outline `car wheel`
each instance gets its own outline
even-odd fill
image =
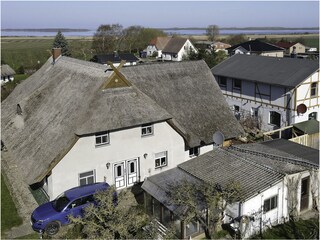
[[[58,233],[60,226],[61,225],[57,222],[51,222],[49,223],[48,223],[45,229],[46,234],[49,235],[56,235],[54,234]]]

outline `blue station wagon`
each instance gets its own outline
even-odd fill
[[[109,184],[105,183],[96,183],[73,188],[66,191],[60,195],[54,200],[41,205],[34,210],[31,217],[31,222],[33,230],[41,233],[45,232],[49,235],[55,235],[59,230],[60,226],[70,223],[68,215],[71,215],[75,217],[79,216],[82,217],[83,215],[83,209],[91,203],[96,204],[94,200],[94,194],[98,191],[103,191],[109,189]]]

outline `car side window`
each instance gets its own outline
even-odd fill
[[[69,203],[68,209],[74,208],[79,206],[82,205],[82,201],[81,198],[79,199],[74,200],[70,205]]]
[[[82,200],[82,204],[85,204],[90,203],[94,201],[93,195],[88,195],[90,196],[83,197]]]

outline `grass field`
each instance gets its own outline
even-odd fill
[[[18,225],[22,224],[22,220],[19,215],[18,216],[17,210],[12,199],[9,191],[4,181],[4,178],[2,174],[1,176],[1,238],[5,238],[4,233],[8,230],[15,226],[20,226]]]

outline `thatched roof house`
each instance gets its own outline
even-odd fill
[[[16,74],[15,72],[9,65],[5,64],[0,66],[2,67],[0,68],[1,72],[1,78],[8,77],[6,76],[11,76]]]
[[[183,136],[187,145],[192,147],[212,142],[212,134],[217,131],[222,132],[227,139],[239,136],[243,130],[231,113],[225,100],[205,61],[145,65],[121,69],[121,73],[125,76],[130,85],[124,87],[101,89],[112,73],[102,65],[62,56],[52,64],[52,57],[37,72],[20,84],[14,90],[2,104],[2,140],[17,162],[24,170],[26,182],[32,184],[41,181],[70,150],[80,137],[106,131],[115,131],[154,122],[167,121]]]

